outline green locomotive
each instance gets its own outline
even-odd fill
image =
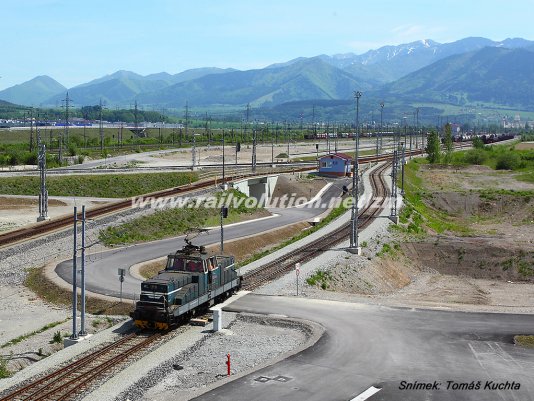
[[[166,267],[155,276],[141,283],[141,292],[140,299],[131,315],[136,326],[140,328],[153,328],[161,330],[167,330],[190,319],[195,312],[206,308],[228,297],[240,288],[241,280],[235,268],[234,256],[214,255],[208,255],[204,247],[192,245],[190,241],[186,239],[186,245],[174,254],[168,255]]]

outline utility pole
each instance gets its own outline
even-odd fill
[[[257,130],[255,127],[253,130],[252,153],[252,161],[251,159],[252,165],[252,172],[256,172],[256,167],[257,161],[256,157],[257,157],[256,153],[257,135]]]
[[[330,130],[329,121],[327,122],[326,131],[326,136],[327,146],[328,154],[332,153],[331,152],[330,137]]]
[[[86,289],[85,278],[85,240],[86,220],[86,216],[85,205],[82,205],[82,222],[81,245],[81,323],[79,335],[82,336],[86,336],[87,334],[85,327],[86,298],[85,289]]]
[[[359,165],[358,167],[359,157],[359,100],[363,93],[359,91],[355,91],[354,96],[356,100],[356,131],[355,146],[354,161],[352,183],[353,186],[352,191],[352,202],[353,200],[351,211],[351,231],[349,252],[360,255],[361,249],[358,245],[358,214],[359,212],[358,207],[359,195],[358,191],[359,179]]]
[[[392,192],[391,199],[392,197],[391,208],[390,219],[397,223],[398,222],[397,209],[397,187],[396,183],[398,167],[398,151],[396,147],[394,147],[393,159],[392,166],[392,171],[391,175],[392,179]]]
[[[103,107],[102,98],[100,98],[99,107],[99,125],[100,145],[100,151],[103,152],[104,146],[104,138],[103,119]],[[137,129],[136,131],[135,130],[137,136]]]
[[[78,340],[77,327],[77,221],[77,208],[78,207],[74,206],[74,215],[73,238],[73,249],[72,272],[72,333],[70,339],[73,340]]]
[[[30,136],[29,149],[30,153],[33,152],[34,143],[33,138],[33,108],[30,108]]]
[[[380,102],[381,113],[380,128],[380,151],[382,151],[383,147],[383,117],[384,101]]]
[[[285,123],[284,124],[286,130],[287,146],[287,160],[289,164],[290,158],[290,139],[289,126],[289,122]]]
[[[314,136],[316,139],[316,134],[317,134],[316,130],[315,115],[315,104],[313,105],[312,114],[312,120]]]
[[[40,175],[40,183],[39,206],[39,217],[37,218],[37,222],[43,221],[49,219],[48,214],[48,193],[46,187],[46,148],[45,144],[41,140],[40,131],[38,128],[37,133],[37,144],[39,153],[38,154],[38,163]]]
[[[334,139],[334,150],[336,154],[338,151],[338,128],[335,122],[333,123]]]
[[[274,164],[274,136],[272,134],[272,130],[271,132],[271,162],[271,166],[275,165]]]
[[[137,100],[135,100],[134,105],[134,126],[136,135],[140,136],[139,135],[139,128],[138,111],[138,107]]]
[[[404,188],[404,182],[405,162],[405,144],[406,143],[402,142],[400,144],[401,158],[402,156],[401,163],[402,163],[401,168],[401,196],[403,196],[405,195]]]
[[[225,174],[225,132],[223,128],[222,135],[222,156],[223,160],[222,169],[222,181],[223,189],[227,188],[226,187]]]
[[[64,130],[66,143],[68,147],[69,141],[69,109],[71,106],[70,104],[72,100],[69,96],[68,92],[67,90],[66,96],[64,100],[65,116],[65,128]]]
[[[247,131],[249,120],[250,108],[250,104],[247,104],[246,109],[245,123],[244,127],[243,138],[243,142],[246,142],[247,138]]]
[[[192,170],[194,170],[197,162],[196,161],[196,138],[194,132],[192,135]]]
[[[188,103],[186,100],[185,111],[185,135],[186,141],[188,140],[188,136],[189,110]],[[180,147],[182,144],[182,140],[181,135],[180,133]],[[181,131],[179,132],[181,133]]]

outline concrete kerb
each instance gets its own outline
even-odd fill
[[[189,394],[184,397],[177,396],[176,401],[187,401],[197,397],[221,386],[227,384],[252,373],[273,365],[296,355],[315,345],[319,341],[326,331],[325,327],[318,323],[311,321],[302,319],[277,316],[256,314],[245,312],[238,312],[242,315],[260,317],[265,320],[280,321],[284,321],[306,327],[309,334],[307,341],[298,347],[286,353],[279,355],[275,358],[233,375],[219,380],[210,384],[200,389],[188,392]]]

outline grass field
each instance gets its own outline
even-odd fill
[[[187,184],[198,180],[197,173],[149,173],[127,174],[82,175],[60,176],[47,176],[47,187],[50,196],[102,197],[107,198],[122,198],[134,196]],[[39,195],[40,185],[39,177],[28,176],[26,177],[0,177],[0,194],[23,195]]]
[[[35,268],[29,270],[24,284],[46,302],[56,305],[71,305],[72,299],[72,291],[59,287],[54,283],[46,278],[44,272],[44,268]],[[88,297],[86,301],[86,309],[88,313],[99,315],[126,315],[133,310],[133,303],[120,303],[118,300],[114,302],[106,301],[96,298]],[[78,305],[81,304],[80,296],[78,296]]]
[[[161,210],[149,215],[137,218],[129,222],[116,226],[108,228],[100,232],[99,239],[107,246],[137,243],[167,238],[180,235],[186,233],[189,229],[206,227],[219,225],[220,219],[220,210],[217,208],[202,207],[178,207]],[[242,204],[237,208],[229,207],[228,218],[223,222],[226,224],[244,220],[260,210],[256,208],[247,208]],[[246,198],[246,195],[234,190],[230,190],[236,198]],[[264,212],[257,216],[264,215],[269,213]],[[217,195],[222,196],[222,192]]]
[[[469,227],[461,221],[456,220],[446,213],[437,210],[428,206],[428,200],[430,196],[428,189],[418,173],[421,165],[429,163],[425,158],[415,158],[405,166],[405,196],[406,204],[399,216],[401,224],[395,229],[407,231],[412,234],[421,234],[425,232],[423,225],[437,233],[451,232],[460,235],[469,235],[473,233]],[[507,145],[488,146],[478,149],[454,152],[451,159],[451,165],[484,165],[496,170],[513,170],[519,172],[511,175],[518,180],[528,182],[534,182],[534,150],[516,150],[513,145]],[[485,190],[480,192],[482,196],[508,195],[532,197],[532,191]],[[397,184],[400,185],[400,176]]]

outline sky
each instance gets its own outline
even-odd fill
[[[273,63],[284,62],[300,56],[309,57],[321,54],[360,53],[386,45],[392,45],[427,39],[445,43],[471,36],[482,36],[496,41],[515,36],[534,40],[533,0],[443,0],[439,1],[417,0],[383,0],[379,1],[339,0],[320,1],[312,0],[174,0],[0,0],[0,90],[21,83],[39,75],[49,75],[68,88],[120,70],[129,70],[144,75],[165,71],[174,74],[190,68],[211,67],[246,69],[262,68]]]

